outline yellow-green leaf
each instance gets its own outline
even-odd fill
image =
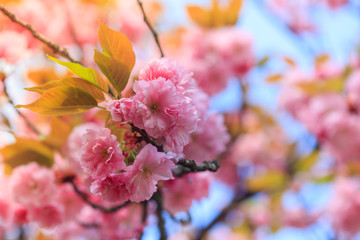
[[[96,70],[92,68],[87,68],[77,63],[67,62],[59,60],[50,56],[48,56],[49,59],[58,63],[63,66],[67,67],[69,70],[83,79],[89,82],[100,89],[106,93],[108,93],[108,87],[106,82]]]
[[[61,80],[57,80],[48,82],[44,84],[40,85],[30,88],[24,88],[29,91],[33,91],[41,94],[45,93],[48,90],[55,87],[66,86],[68,86],[78,88],[88,93],[94,97],[94,98],[102,100],[105,100],[104,95],[104,93],[98,88],[92,84],[85,80],[81,78],[77,78],[73,77],[74,78],[65,78]]]
[[[266,78],[266,82],[269,83],[275,83],[279,81],[283,78],[283,75],[281,74],[275,74],[271,75]]]
[[[0,149],[0,153],[3,157],[5,163],[12,168],[32,162],[36,162],[40,165],[48,167],[51,167],[54,161],[53,151],[49,148],[40,142],[36,140],[32,139],[21,138],[17,138],[15,143],[6,146]]]
[[[133,50],[132,45],[129,39],[125,35],[121,33],[111,29],[104,25],[103,23],[99,22],[98,35],[101,47],[103,48],[104,54],[127,66],[130,72],[133,68],[135,63],[135,54]]]
[[[313,96],[319,94],[334,92],[342,92],[344,87],[344,79],[342,78],[332,78],[334,79],[319,80],[311,82],[306,82],[298,83],[297,86],[303,90],[306,93],[311,96]]]
[[[48,146],[55,149],[60,149],[62,146],[66,141],[68,137],[71,132],[71,128],[70,124],[69,124],[60,118],[53,118],[50,123],[51,129],[50,133],[45,138],[45,139],[41,141]]]
[[[44,115],[54,116],[58,116],[62,115],[67,114],[77,113],[85,111],[97,106],[97,100],[88,93],[80,89],[72,87],[67,86],[58,87],[52,88],[45,92],[39,99],[32,103],[27,105],[18,105],[14,107],[18,108],[23,107]]]
[[[125,88],[128,82],[130,75],[130,70],[127,65],[123,64],[123,63],[112,58],[108,57],[96,50],[95,49],[94,60],[97,64],[106,77],[107,77],[116,90],[119,96],[121,93]]]
[[[127,131],[131,129],[127,129],[127,126],[129,125],[119,126],[119,124],[113,121],[111,117],[111,114],[109,113],[106,120],[105,127],[109,129],[110,129],[112,135],[114,135],[117,137],[117,141],[120,143],[124,141],[124,136]]]
[[[318,159],[319,155],[319,151],[318,150],[314,150],[313,152],[303,158],[301,158],[298,160],[297,160],[295,168],[296,171],[306,171],[310,170],[313,165],[315,164]]]
[[[246,185],[248,190],[256,192],[261,191],[272,191],[281,188],[284,184],[286,180],[286,177],[283,172],[279,171],[270,171],[264,174],[254,176],[246,180]]]

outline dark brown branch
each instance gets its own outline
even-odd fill
[[[159,41],[158,34],[153,27],[150,22],[147,16],[143,7],[143,4],[141,0],[137,0],[138,3],[143,15],[145,23],[146,23],[152,34],[154,38],[160,52],[162,58],[163,57],[165,56]]]
[[[160,240],[166,240],[167,238],[167,236],[165,228],[165,221],[162,214],[163,212],[162,198],[161,189],[157,189],[159,190],[154,194],[153,198],[157,204],[156,213],[158,220],[158,226],[160,233]]]
[[[177,168],[173,170],[173,174],[178,177],[180,177],[186,174],[194,172],[198,172],[207,171],[216,172],[220,167],[220,165],[217,160],[211,161],[212,162],[205,161],[199,164],[198,164],[193,160],[180,159],[177,163],[178,167]]]
[[[225,220],[226,216],[233,210],[242,202],[252,197],[255,193],[253,192],[246,192],[245,194],[240,197],[236,198],[236,197],[232,200],[230,204],[225,207],[220,213],[208,226],[203,229],[202,229],[197,238],[199,240],[204,239],[204,238],[211,229],[218,223]]]
[[[71,57],[66,49],[60,47],[59,45],[52,42],[34,30],[34,28],[29,24],[23,22],[18,19],[14,14],[9,11],[3,6],[0,5],[0,11],[5,15],[13,22],[20,25],[21,26],[28,30],[33,36],[33,37],[37,39],[52,49],[55,54],[58,54],[66,58],[70,61],[72,62],[82,64]]]
[[[74,182],[75,176],[69,176],[65,178],[64,177],[63,182],[67,182],[71,184],[72,185],[75,192],[81,197],[83,201],[92,207],[92,208],[97,209],[105,213],[113,213],[121,209],[121,208],[125,207],[131,203],[132,202],[128,201],[120,205],[108,208],[105,207],[94,203],[89,200],[87,194],[81,191]]]
[[[137,127],[132,124],[128,124],[131,126],[133,132],[136,132],[140,134],[143,141],[144,140],[146,142],[151,144],[156,147],[159,152],[165,152],[163,147],[164,146],[160,145],[147,134],[146,131]]]

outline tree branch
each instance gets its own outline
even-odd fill
[[[75,176],[68,176],[63,179],[63,182],[67,182],[71,184],[72,185],[74,190],[82,199],[85,202],[92,207],[92,208],[97,209],[105,213],[113,213],[121,209],[121,208],[125,207],[131,203],[130,201],[126,201],[126,202],[120,205],[108,208],[104,207],[105,206],[98,205],[94,203],[89,200],[87,194],[81,191],[74,182]]]
[[[154,38],[160,52],[162,58],[163,57],[165,56],[159,41],[158,34],[153,27],[150,22],[144,10],[142,1],[141,0],[137,0],[139,6],[142,12],[144,19],[144,21],[150,30]]]
[[[165,151],[162,145],[160,145],[147,134],[146,131],[135,126],[131,123],[128,124],[131,126],[133,132],[136,132],[140,134],[143,141],[144,140],[146,142],[151,144],[156,147],[159,152],[165,152]]]
[[[37,39],[52,49],[55,54],[58,54],[66,58],[70,61],[72,62],[82,64],[78,61],[77,61],[70,56],[68,52],[65,48],[61,48],[59,45],[52,42],[34,30],[34,28],[29,24],[23,22],[18,19],[14,14],[7,10],[4,6],[0,5],[0,11],[5,15],[13,22],[23,27],[29,31],[33,36],[33,37]]]
[[[173,174],[178,177],[181,177],[186,174],[194,172],[198,172],[207,171],[216,172],[220,167],[220,165],[217,160],[211,161],[212,162],[205,161],[199,164],[198,164],[193,160],[180,159],[177,163],[178,167],[177,168],[173,170]]]
[[[199,240],[204,239],[204,238],[213,227],[218,223],[224,220],[228,214],[238,206],[238,204],[252,197],[252,196],[257,193],[251,192],[246,192],[245,194],[240,197],[234,197],[234,198],[229,205],[224,208],[220,213],[208,226],[203,229],[202,229],[197,238],[197,240]]]
[[[160,240],[166,240],[167,238],[167,236],[165,228],[165,221],[162,214],[163,210],[162,202],[162,198],[161,189],[159,188],[157,192],[154,194],[153,198],[157,204],[156,213],[158,220],[158,226],[160,233]]]

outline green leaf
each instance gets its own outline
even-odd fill
[[[319,155],[319,151],[318,150],[314,150],[313,152],[303,158],[301,158],[297,161],[295,166],[295,170],[299,172],[300,171],[306,171],[310,170],[313,165],[315,164],[318,159]]]
[[[100,44],[103,49],[105,55],[127,66],[130,72],[133,68],[135,64],[135,54],[133,50],[132,45],[129,39],[125,35],[121,33],[111,29],[106,26],[101,22],[99,22],[98,36],[99,38]]]
[[[344,79],[340,77],[341,78],[336,78],[321,80],[319,80],[311,82],[302,82],[297,84],[297,86],[301,89],[307,94],[311,96],[314,96],[319,94],[335,92],[335,93],[342,92],[344,87]]]
[[[246,185],[248,190],[255,192],[262,191],[271,191],[276,190],[280,188],[284,185],[286,181],[286,177],[283,172],[279,171],[270,171],[264,174],[254,176],[246,180]]]
[[[126,65],[121,62],[114,59],[108,57],[96,50],[95,49],[94,60],[97,64],[106,77],[107,77],[116,90],[119,96],[121,93],[125,88],[128,82],[130,76],[130,72],[131,72],[127,65]]]
[[[97,101],[88,93],[80,89],[72,87],[66,86],[56,87],[50,89],[43,94],[39,99],[32,103],[27,105],[18,105],[14,107],[18,108],[23,107],[44,115],[54,116],[58,116],[68,114],[83,112],[97,106]]]
[[[12,168],[32,162],[36,162],[40,165],[48,167],[52,166],[54,162],[54,158],[53,153],[50,148],[38,141],[33,139],[17,138],[15,143],[6,146],[0,149],[0,153],[3,157],[5,163]]]
[[[77,78],[73,77],[75,78],[65,78],[61,80],[57,80],[48,82],[44,84],[40,85],[30,88],[24,88],[29,91],[33,91],[41,94],[45,93],[48,90],[55,87],[66,86],[68,86],[78,88],[88,93],[94,97],[94,98],[102,100],[105,100],[104,95],[104,94],[100,89],[96,87],[92,84],[85,80],[81,78]]]
[[[95,69],[91,68],[87,68],[77,63],[67,62],[59,60],[50,56],[48,56],[49,59],[58,63],[63,66],[67,67],[69,70],[83,79],[89,82],[100,89],[106,93],[108,93],[108,87],[106,82]]]

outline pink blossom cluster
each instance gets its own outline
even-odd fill
[[[211,176],[207,173],[196,173],[194,174],[188,174],[180,178],[164,182],[163,189],[162,187],[163,193],[164,208],[168,211],[173,214],[179,212],[185,212],[189,210],[194,200],[200,201],[203,198],[208,196],[209,192],[209,188],[211,180]]]
[[[157,189],[156,184],[161,180],[168,180],[173,178],[171,170],[176,166],[164,153],[157,151],[156,147],[149,144],[143,147],[137,155],[132,165],[126,164],[124,158],[122,150],[116,136],[112,135],[108,128],[100,128],[98,129],[88,129],[83,136],[83,140],[80,164],[84,172],[90,175],[92,181],[90,186],[90,190],[93,194],[98,195],[104,200],[111,202],[116,202],[123,203],[129,200],[134,202],[138,202],[150,199],[153,194]]]
[[[189,70],[194,72],[194,76],[197,81],[200,88],[210,95],[216,94],[226,87],[228,82],[231,77],[236,77],[240,79],[255,65],[255,59],[252,46],[253,40],[249,34],[236,28],[218,28],[220,29],[202,30],[198,29],[187,32],[184,36],[183,46],[181,49],[181,56],[179,56]]]
[[[133,89],[135,94],[129,98],[123,98],[119,100],[109,101],[107,108],[111,113],[113,120],[117,122],[127,122],[132,124],[136,127],[145,130],[148,135],[164,145],[167,150],[177,153],[181,153],[186,145],[190,143],[191,135],[198,129],[198,125],[202,118],[206,118],[205,116],[209,105],[207,95],[198,88],[196,83],[191,74],[186,72],[184,68],[177,63],[167,58],[153,60],[139,72],[139,80],[134,83]],[[218,152],[222,151],[223,147],[219,146]],[[225,131],[220,130],[222,135],[226,135]]]
[[[353,72],[348,78],[345,83],[346,95],[333,92],[326,92],[312,96],[307,93],[297,85],[298,83],[325,82],[334,79],[334,76],[340,76],[338,69],[330,71],[323,71],[320,69],[312,77],[304,78],[303,74],[299,73],[296,78],[296,72],[292,72],[288,79],[280,98],[280,106],[288,111],[297,119],[305,125],[310,132],[316,136],[323,149],[335,158],[338,162],[349,162],[356,161],[360,156],[360,127],[358,123],[360,118],[357,112],[359,108],[359,102],[357,98],[360,83],[360,79],[357,71]],[[329,80],[328,75],[332,76]]]
[[[359,179],[355,178],[351,178],[339,177],[334,182],[334,191],[333,196],[326,210],[326,211],[331,218],[333,227],[337,230],[344,233],[348,236],[351,236],[359,232],[360,226],[360,203],[359,199],[360,189],[360,183]]]
[[[80,211],[84,204],[78,195],[74,192],[72,187],[68,184],[57,185],[54,171],[45,167],[41,166],[34,162],[26,164],[16,168],[9,179],[10,185],[7,193],[12,196],[12,200],[1,206],[1,211],[5,211],[8,213],[2,215],[3,219],[9,224],[13,224],[22,225],[31,222],[37,222],[41,227],[52,228],[63,223],[65,221],[73,220]]]

